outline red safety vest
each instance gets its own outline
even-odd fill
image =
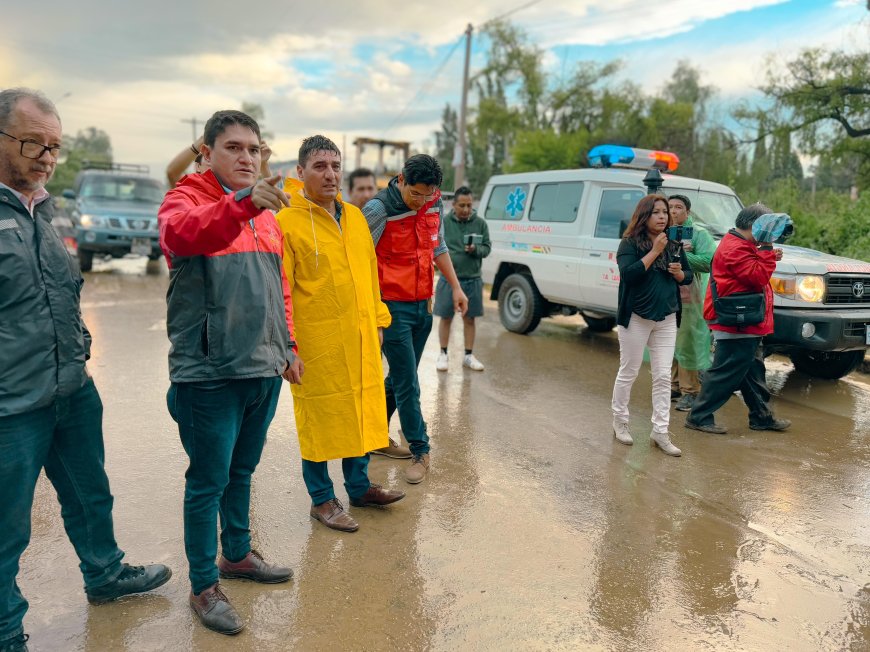
[[[438,202],[438,195],[432,201],[426,204],[419,210],[389,217],[382,235],[376,248],[381,295],[384,301],[416,301],[427,300],[433,296],[433,272],[434,250],[439,240],[440,212],[432,207]]]

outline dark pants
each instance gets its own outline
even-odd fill
[[[749,422],[753,425],[765,425],[770,423],[774,417],[769,405],[771,394],[766,384],[764,360],[760,337],[716,340],[712,367],[705,372],[701,390],[686,420],[699,425],[714,424],[714,413],[726,403],[736,389],[740,390],[744,401],[749,409]]]
[[[303,459],[302,464],[303,478],[313,505],[319,505],[335,498],[333,483],[328,473],[328,465],[327,461],[315,462]],[[369,454],[360,457],[342,458],[342,469],[345,480],[344,485],[349,497],[354,498],[360,498],[368,491],[370,484],[367,473],[369,461]]]
[[[182,444],[190,460],[187,471],[184,501],[184,528],[185,550],[189,565],[189,577],[193,591],[197,594],[218,581],[216,521],[220,516],[222,555],[231,561],[240,561],[251,550],[249,523],[251,477],[260,459],[268,428],[275,413],[282,381],[280,377],[236,380],[221,380],[172,384],[167,397],[170,414],[178,424]]]
[[[66,532],[78,556],[86,588],[95,588],[113,581],[120,574],[122,554],[114,538],[112,515],[113,500],[104,468],[104,449],[102,427],[102,403],[92,380],[88,379],[83,387],[69,397],[59,398],[51,406],[16,415],[0,417],[0,642],[22,633],[22,620],[28,606],[15,581],[19,568],[19,559],[29,542],[31,534],[31,512],[37,479],[42,467],[56,491]]]
[[[392,323],[384,332],[383,350],[389,365],[389,374],[385,381],[387,418],[388,424],[394,412],[398,409],[400,422],[405,437],[413,454],[419,456],[430,452],[429,440],[420,405],[420,388],[417,372],[424,348],[432,327],[432,317],[425,300],[413,302],[385,301],[392,316]]]

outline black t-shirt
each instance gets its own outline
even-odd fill
[[[641,250],[633,239],[624,238],[620,243],[617,253],[617,261],[620,271],[619,299],[617,319],[617,324],[627,327],[632,313],[653,321],[661,321],[671,314],[676,313],[679,321],[681,306],[678,283],[663,266],[654,265],[646,269],[641,259],[649,252]],[[670,255],[674,261],[678,255],[685,277],[681,284],[687,285],[692,282],[693,275],[684,252],[677,243],[669,243],[668,249],[661,256]]]

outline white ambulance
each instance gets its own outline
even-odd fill
[[[594,148],[588,156],[593,168],[500,175],[490,179],[481,198],[479,212],[488,222],[492,245],[491,255],[483,261],[483,280],[492,285],[491,298],[498,300],[501,323],[510,331],[523,334],[533,331],[545,316],[580,313],[591,330],[610,331],[615,325],[619,276],[616,255],[619,240],[640,198],[649,192],[644,180],[659,181],[663,195],[682,194],[691,199],[693,219],[705,227],[718,240],[729,230],[743,205],[732,189],[720,184],[673,175],[680,159],[673,153],[607,145]],[[786,353],[800,371],[821,378],[839,378],[853,370],[863,359],[870,342],[870,264],[784,244],[784,255],[771,282],[775,293],[775,333],[765,339],[766,350]]]

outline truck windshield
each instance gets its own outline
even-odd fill
[[[686,196],[692,204],[690,214],[694,222],[699,223],[710,231],[712,235],[720,237],[725,235],[734,225],[735,219],[742,206],[738,198],[734,195],[695,190],[668,187],[664,189],[666,195],[680,194]]]
[[[160,203],[163,198],[163,192],[159,183],[153,179],[134,177],[108,176],[97,176],[84,179],[79,193],[82,198],[107,199],[122,201],[153,203]]]

